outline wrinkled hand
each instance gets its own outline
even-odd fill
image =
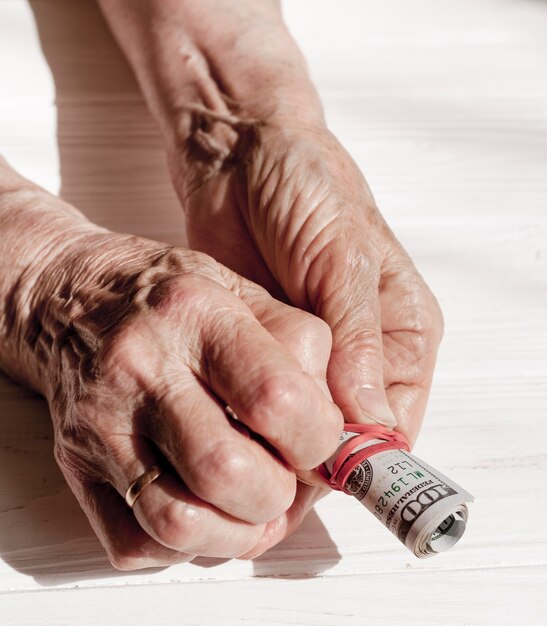
[[[366,422],[372,419],[398,428],[414,442],[424,414],[442,329],[442,319],[438,304],[409,257],[382,218],[365,181],[352,159],[327,129],[317,122],[299,125],[292,120],[246,123],[233,116],[219,99],[214,106],[227,109],[223,116],[203,110],[192,111],[194,134],[170,148],[170,166],[187,218],[187,230],[191,247],[206,252],[239,273],[265,286],[271,293],[321,317],[332,329],[333,345],[328,368],[328,384],[334,400],[343,411],[346,421]]]
[[[48,374],[46,390],[54,422],[56,458],[71,488],[116,567],[126,569],[166,565],[199,555],[219,557],[255,556],[275,544],[298,525],[323,490],[296,482],[294,468],[306,470],[314,467],[334,452],[342,424],[341,413],[326,395],[325,375],[331,340],[328,326],[313,316],[273,300],[266,291],[231,272],[204,254],[170,248],[147,240],[101,232],[89,237],[46,269],[33,301],[40,318],[32,340]],[[157,462],[167,470],[143,491],[131,512],[123,497],[131,481]],[[239,422],[226,416],[226,404],[237,414]]]

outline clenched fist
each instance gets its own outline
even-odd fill
[[[177,249],[166,249],[145,240],[108,234],[93,236],[63,260],[62,277],[56,285],[54,297],[42,297],[39,331],[35,341],[47,364],[47,392],[54,422],[56,458],[67,480],[116,566],[124,569],[170,563],[195,556],[237,557],[265,543],[263,550],[285,536],[297,489],[295,471],[313,468],[334,451],[342,424],[340,412],[323,391],[331,335],[326,324],[310,315],[275,301],[265,290],[241,278],[203,254]],[[123,499],[130,482],[155,463],[166,469],[162,475],[142,492],[131,513]],[[303,487],[299,499],[311,500],[311,487]],[[230,419],[224,409],[228,404],[239,420]],[[306,510],[297,502],[299,521]]]
[[[329,398],[325,379],[332,338],[327,325],[316,317],[274,300],[264,289],[230,271],[207,255],[132,236],[114,234],[91,224],[73,208],[33,186],[0,162],[0,218],[2,255],[5,261],[0,277],[0,293],[7,306],[2,309],[0,363],[3,368],[44,395],[51,409],[55,439],[55,456],[66,479],[116,567],[130,569],[170,564],[199,555],[221,557],[253,556],[273,546],[297,526],[324,489],[297,481],[296,472],[312,469],[334,452],[342,425],[342,414]],[[131,483],[154,465],[161,466],[162,474],[142,491],[132,510],[123,499]]]

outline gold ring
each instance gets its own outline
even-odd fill
[[[159,477],[163,472],[161,468],[157,465],[153,465],[130,484],[125,495],[125,500],[128,506],[132,509],[136,501],[146,487],[147,487]]]

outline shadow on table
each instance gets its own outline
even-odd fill
[[[295,533],[276,546],[253,561],[253,570],[255,577],[307,578],[321,574],[335,566],[340,561],[341,556],[327,529],[314,509],[305,519],[303,523]]]
[[[38,583],[45,586],[60,585],[101,578],[128,577],[131,573],[117,571],[111,566],[101,545],[65,481],[53,458],[53,436],[48,408],[44,400],[31,392],[18,386],[0,373],[0,472],[3,478],[0,484],[0,556],[12,568],[35,579]],[[256,576],[309,577],[327,570],[339,561],[340,555],[317,514],[312,511],[295,534],[253,562],[253,571]],[[187,568],[184,579],[200,578],[199,569],[219,567],[225,560],[200,558],[181,567]],[[155,570],[148,570],[145,574],[152,574]],[[143,575],[142,571],[133,575]]]
[[[18,571],[34,577],[39,583],[50,584],[54,577],[56,583],[88,577],[88,572],[103,573],[112,569],[100,544],[92,532],[85,516],[69,490],[53,457],[53,435],[49,413],[45,400],[10,381],[0,374],[0,471],[2,478],[0,485],[0,555],[5,562]]]
[[[314,509],[312,510],[295,533],[262,555],[252,560],[253,572],[255,577],[288,578],[308,578],[321,574],[340,562],[341,556],[335,544],[330,537],[327,529]],[[192,564],[204,568],[215,567],[228,561],[224,559],[216,559],[201,557],[193,560]]]

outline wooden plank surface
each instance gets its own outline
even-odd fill
[[[52,458],[49,417],[43,401],[0,376],[0,624],[7,624],[180,624],[547,624],[547,500],[545,486],[547,461],[547,147],[547,3],[532,0],[393,0],[383,3],[353,0],[294,0],[286,3],[286,16],[307,57],[325,103],[329,123],[360,164],[387,219],[438,296],[446,318],[446,330],[427,418],[415,452],[475,494],[467,533],[452,552],[422,562],[414,558],[357,503],[337,493],[320,502],[298,533],[254,562],[196,562],[163,570],[124,574],[114,572],[63,480]],[[184,242],[182,217],[169,182],[160,140],[130,72],[91,0],[0,0],[0,152],[26,175],[78,205],[92,218],[109,227],[174,242]]]

